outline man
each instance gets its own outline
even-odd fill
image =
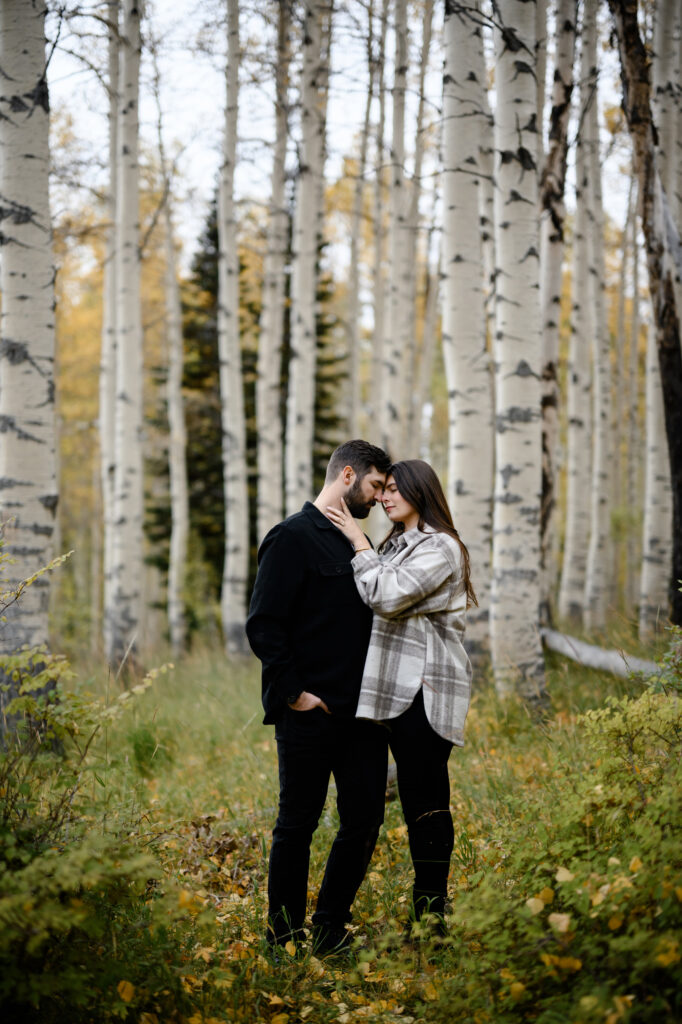
[[[335,778],[340,826],[330,851],[313,918],[313,949],[319,956],[348,948],[351,937],[345,926],[351,919],[351,906],[371,857],[383,818],[387,763],[386,731],[375,723],[354,718],[371,628],[372,614],[358,596],[351,563],[356,550],[323,513],[328,505],[339,507],[343,497],[355,518],[365,518],[381,496],[390,460],[385,451],[359,439],[338,446],[329,460],[324,487],[316,499],[269,531],[259,550],[259,566],[246,628],[251,647],[262,663],[262,693],[266,724],[275,724],[280,780],[279,812],[273,833],[268,882],[268,942],[277,945],[302,942],[306,907],[310,844],[324,806],[331,775]]]

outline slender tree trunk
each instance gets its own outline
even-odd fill
[[[119,0],[108,3],[108,66],[109,190],[106,203],[108,223],[105,234],[102,326],[99,387],[100,484],[102,497],[103,541],[103,588],[102,604],[104,611],[102,622],[104,651],[111,652],[113,642],[111,609],[113,605],[113,568],[115,453],[116,342],[117,338],[116,314],[117,296],[116,267],[117,179],[120,39],[119,34]]]
[[[405,175],[405,96],[407,85],[408,42],[407,31],[407,0],[394,0],[395,36],[392,137],[390,161],[391,175],[389,202],[388,330],[385,340],[381,385],[382,391],[381,445],[398,453],[404,451],[406,432],[406,383],[404,379],[405,349],[408,343],[406,327],[407,308],[405,290],[406,274],[409,281],[407,222],[408,214]]]
[[[183,360],[182,310],[178,282],[174,236],[170,204],[168,199],[164,207],[166,260],[166,305],[168,356],[167,398],[169,429],[169,454],[171,530],[167,592],[168,620],[172,648],[176,654],[184,651],[187,641],[187,625],[185,613],[185,576],[189,529],[189,504],[186,460],[187,448],[187,437],[182,390]]]
[[[116,247],[116,367],[115,438],[115,472],[113,526],[112,585],[108,592],[110,603],[105,609],[110,639],[107,657],[111,664],[120,664],[127,653],[133,661],[138,650],[143,611],[143,406],[142,385],[143,369],[140,289],[138,131],[139,72],[141,51],[140,26],[142,7],[140,0],[123,0],[123,11],[118,132]]]
[[[248,545],[248,508],[244,406],[239,321],[239,264],[236,215],[234,200],[234,175],[236,163],[240,57],[238,0],[228,0],[228,54],[227,65],[224,157],[220,175],[218,221],[219,243],[219,265],[218,334],[223,441],[222,450],[225,509],[225,553],[221,597],[221,614],[224,642],[229,653],[240,653],[246,650],[245,626],[247,607]]]
[[[584,9],[583,25],[584,67],[589,77],[588,85],[592,93],[585,118],[588,170],[588,240],[590,296],[594,311],[592,349],[593,377],[593,409],[590,543],[588,553],[583,622],[586,629],[603,629],[606,623],[610,562],[610,532],[609,439],[611,382],[610,363],[610,343],[605,306],[604,229],[598,119],[597,10],[588,4]]]
[[[417,284],[419,261],[420,202],[422,191],[422,170],[425,147],[425,120],[426,104],[425,81],[428,68],[431,43],[434,0],[425,0],[423,9],[421,53],[420,57],[418,90],[419,100],[416,124],[414,158],[414,172],[409,195],[408,235],[408,247],[407,270],[410,278],[406,280],[408,309],[407,343],[403,355],[403,377],[407,385],[405,390],[406,436],[406,452],[413,457],[418,454],[419,424],[421,413],[418,390],[409,383],[416,380],[417,358],[416,340],[417,334]],[[428,252],[426,262],[428,275]]]
[[[281,518],[283,509],[283,456],[280,402],[286,257],[288,244],[289,218],[285,203],[285,168],[288,132],[291,0],[280,0],[278,19],[277,60],[275,72],[276,97],[275,120],[275,143],[271,182],[271,199],[264,265],[263,296],[258,353],[258,371],[256,389],[256,401],[258,432],[258,534],[259,541]]]
[[[323,0],[304,0],[303,63],[301,75],[301,121],[302,129],[293,231],[291,297],[291,356],[289,366],[285,467],[286,513],[290,514],[298,510],[304,501],[311,499],[313,490],[312,463],[314,427],[314,390],[316,359],[316,333],[317,237],[319,202],[319,187],[324,149],[320,142],[323,129],[320,114],[320,84],[325,10]]]
[[[493,458],[492,400],[484,302],[484,269],[478,209],[480,123],[486,117],[480,97],[486,86],[478,5],[447,0],[445,18],[445,54],[443,94],[444,135],[443,140],[443,347],[448,395],[448,463],[449,499],[455,522],[469,550],[479,605],[468,614],[467,637],[472,653],[479,657],[487,648],[490,595],[490,564]]]
[[[539,233],[537,212],[538,178],[535,161],[537,97],[532,69],[535,49],[535,16],[533,6],[517,0],[498,0],[495,38],[497,101],[495,128],[496,322],[494,352],[496,375],[496,477],[494,497],[490,637],[495,686],[502,695],[515,689],[528,700],[544,696],[544,660],[539,636],[541,452],[541,330],[538,285]]]
[[[361,333],[360,328],[360,267],[359,263],[360,241],[365,190],[365,178],[376,65],[373,52],[373,0],[370,0],[367,14],[368,22],[367,45],[368,83],[360,141],[360,145],[353,199],[350,236],[350,259],[348,293],[349,394],[348,432],[352,438],[360,435],[360,399],[361,395],[360,362]]]
[[[589,441],[591,434],[591,378],[589,360],[589,346],[591,315],[588,291],[585,179],[585,149],[583,140],[579,135],[576,150],[576,190],[572,271],[572,323],[567,370],[567,475],[565,535],[558,605],[559,616],[563,621],[576,624],[582,621],[590,522],[589,492],[591,471],[591,454]]]
[[[2,310],[0,321],[0,477],[2,481],[1,513],[4,541],[3,590],[8,591],[49,563],[53,556],[53,537],[58,499],[55,453],[54,358],[55,353],[54,274],[48,183],[49,157],[49,115],[44,26],[46,6],[42,0],[4,0],[0,10],[0,64],[4,81],[0,98],[0,201],[2,220],[0,275]],[[8,654],[26,645],[33,647],[48,643],[49,573],[39,577],[17,602],[5,610],[0,639],[0,650]],[[12,695],[3,693],[0,707]]]
[[[679,588],[682,577],[682,353],[680,347],[680,314],[677,304],[675,280],[682,276],[682,254],[678,230],[671,216],[666,194],[662,185],[651,111],[651,90],[648,59],[639,32],[636,0],[608,0],[613,15],[620,55],[623,86],[623,104],[634,147],[635,163],[639,181],[642,224],[645,238],[650,292],[654,309],[670,468],[673,514],[672,538],[671,620],[682,626],[682,594]]]
[[[545,160],[544,145],[544,114],[546,98],[547,46],[547,16],[548,0],[535,0],[535,64],[537,125],[536,146],[536,164],[539,169],[543,168]],[[559,18],[557,18],[557,35],[562,31],[563,27],[559,25]]]
[[[558,404],[559,400],[558,368],[565,213],[564,197],[568,146],[568,125],[571,109],[577,16],[577,0],[558,0],[556,12],[555,61],[549,135],[549,147],[541,178],[541,265],[540,293],[543,334],[542,452],[543,460],[541,530],[541,563],[542,567],[541,618],[544,623],[551,621],[552,592],[556,575],[552,561],[555,547],[557,492],[557,461],[559,438]]]
[[[439,296],[442,262],[439,248],[437,263],[434,269],[427,267],[424,323],[422,336],[421,353],[419,362],[417,391],[418,397],[417,406],[420,412],[417,428],[419,440],[418,451],[419,457],[429,459],[431,415],[426,414],[425,405],[432,407],[430,397],[436,341],[439,304]],[[430,241],[427,245],[427,255],[431,249]]]
[[[385,121],[385,91],[384,72],[389,0],[383,0],[377,61],[377,90],[379,113],[376,131],[376,146],[373,214],[374,228],[374,244],[372,280],[373,284],[373,313],[372,368],[371,379],[375,382],[374,395],[370,400],[374,424],[373,438],[378,442],[382,440],[381,428],[384,388],[385,310],[386,284],[384,268],[386,243],[386,232],[384,222],[384,143]]]
[[[672,507],[670,485],[670,470],[665,433],[665,424],[656,339],[656,328],[652,321],[648,333],[646,371],[646,450],[644,496],[644,513],[642,547],[643,551],[639,599],[639,635],[641,640],[647,641],[668,622],[671,557],[671,535]]]
[[[639,515],[643,505],[641,498],[640,468],[644,460],[639,411],[640,396],[639,345],[639,259],[637,214],[635,201],[631,223],[632,279],[633,294],[629,338],[628,409],[627,473],[626,478],[628,517],[627,521],[628,539],[628,556],[626,565],[625,597],[628,614],[632,614],[636,608],[638,597],[641,556],[640,542],[641,534]]]

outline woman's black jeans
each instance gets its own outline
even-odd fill
[[[377,723],[328,715],[321,708],[300,712],[288,708],[276,724],[280,785],[279,811],[273,834],[269,868],[268,893],[269,904],[268,939],[277,943],[300,937],[305,918],[311,840],[324,807],[331,775],[335,779],[340,826],[329,854],[313,920],[314,926],[332,930],[341,929],[351,918],[351,906],[371,858],[383,818],[387,768],[387,730]]]
[[[444,913],[450,863],[454,842],[454,831],[450,807],[450,787],[448,771],[448,760],[453,744],[436,733],[428,721],[424,707],[423,695],[421,689],[409,709],[397,717],[386,722],[389,729],[389,744],[396,763],[398,790],[408,831],[409,845],[415,873],[413,896],[414,915],[417,919],[427,911],[440,915]]]

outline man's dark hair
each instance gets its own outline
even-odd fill
[[[373,445],[363,440],[357,439],[345,442],[336,448],[331,455],[327,468],[325,481],[328,483],[335,479],[346,465],[350,465],[361,480],[373,466],[381,473],[385,474],[391,466],[390,456],[381,448]]]

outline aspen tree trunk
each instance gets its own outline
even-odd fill
[[[573,242],[572,297],[572,326],[567,369],[567,459],[566,520],[562,569],[558,602],[559,617],[575,625],[582,622],[590,521],[589,491],[591,472],[591,378],[589,356],[592,317],[588,293],[585,151],[583,140],[579,135],[576,150],[576,194]]]
[[[405,449],[407,413],[406,406],[405,351],[409,343],[405,283],[409,280],[407,223],[408,215],[405,175],[405,96],[407,85],[408,46],[407,23],[407,0],[395,0],[394,12],[395,36],[392,135],[390,162],[391,175],[389,201],[388,329],[385,339],[381,384],[382,393],[381,446],[399,453]]]
[[[547,0],[535,0],[535,62],[537,126],[537,133],[536,164],[539,169],[543,168],[545,159],[544,146],[544,114],[546,95],[547,45],[547,12],[548,4]],[[557,18],[557,34],[561,31],[564,26],[560,26]]]
[[[675,162],[677,146],[680,58],[680,8],[677,0],[659,0],[653,7],[654,25],[651,105],[657,131],[657,152],[662,184],[668,198],[672,216],[676,218],[678,169]]]
[[[223,440],[222,451],[225,510],[225,553],[221,597],[221,616],[225,649],[232,654],[246,651],[245,623],[247,610],[248,544],[248,508],[244,406],[239,321],[239,265],[236,215],[234,201],[234,173],[236,164],[240,57],[238,0],[228,0],[228,49],[226,82],[225,138],[219,188],[218,336]]]
[[[559,438],[558,404],[559,400],[558,370],[563,255],[564,249],[565,204],[564,199],[568,144],[568,125],[571,109],[577,16],[577,0],[558,0],[556,9],[555,60],[549,134],[549,146],[540,184],[541,208],[540,230],[541,236],[541,262],[540,291],[543,351],[542,386],[542,450],[543,464],[542,487],[541,544],[542,585],[541,590],[541,618],[544,623],[551,621],[552,593],[556,571],[552,562],[555,545],[557,493],[557,462]]]
[[[666,194],[662,184],[651,111],[651,90],[648,59],[640,35],[635,0],[609,0],[618,39],[623,85],[623,105],[633,143],[640,193],[640,206],[646,249],[650,292],[654,309],[660,372],[669,456],[673,514],[672,571],[670,591],[671,619],[674,624],[682,624],[682,597],[678,581],[682,579],[682,353],[680,349],[680,312],[678,307],[675,281],[682,276],[682,252],[678,230],[671,216]]]
[[[116,308],[117,304],[116,255],[118,128],[119,88],[119,0],[108,3],[108,82],[109,176],[109,190],[106,202],[108,223],[105,235],[104,253],[103,301],[99,390],[100,485],[102,498],[103,541],[103,610],[102,622],[104,651],[112,651],[112,619],[108,611],[113,605],[113,569],[115,454],[114,448],[116,377]]]
[[[641,553],[640,543],[641,533],[637,536],[634,527],[639,531],[639,511],[643,507],[641,499],[640,468],[644,460],[642,448],[639,409],[639,328],[640,324],[639,309],[639,264],[638,229],[635,201],[633,205],[631,249],[633,258],[632,280],[633,292],[629,346],[628,433],[626,486],[627,484],[628,536],[625,594],[628,614],[634,612],[639,598]],[[634,188],[636,197],[636,181]]]
[[[481,131],[479,143],[479,162],[481,170],[479,194],[479,211],[484,271],[485,291],[486,329],[488,347],[490,351],[494,334],[495,308],[495,228],[494,171],[495,159],[493,121],[486,88],[482,90],[484,117],[481,122]]]
[[[322,0],[304,0],[303,51],[301,81],[301,136],[292,246],[291,308],[291,356],[289,365],[285,465],[285,494],[287,515],[297,511],[304,501],[311,499],[313,490],[312,463],[314,427],[314,390],[316,359],[316,332],[317,236],[319,205],[319,182],[322,176],[322,162],[324,150],[321,140],[323,125],[320,115],[320,86],[325,6]]]
[[[368,22],[367,45],[368,84],[360,140],[360,146],[353,200],[350,236],[350,259],[348,293],[349,392],[350,398],[349,404],[348,431],[351,437],[358,437],[360,433],[360,393],[361,389],[360,374],[360,278],[359,255],[365,187],[365,178],[376,65],[373,52],[373,0],[370,1],[367,13]]]
[[[594,312],[592,349],[593,379],[593,410],[590,543],[588,553],[583,622],[586,629],[604,628],[606,624],[610,563],[610,534],[609,437],[611,382],[610,363],[610,343],[605,306],[604,230],[598,124],[597,9],[588,4],[584,9],[583,28],[583,43],[586,59],[584,65],[592,92],[585,119],[588,169],[588,243],[590,296]]]
[[[487,647],[490,586],[491,506],[493,474],[492,398],[484,302],[484,270],[478,210],[480,122],[485,118],[481,96],[486,86],[478,6],[447,0],[445,14],[445,56],[443,86],[443,291],[443,348],[448,395],[448,497],[456,525],[470,552],[472,576],[480,605],[468,612],[467,639],[472,653],[480,657]]]
[[[419,426],[422,408],[418,391],[410,384],[417,379],[416,321],[417,317],[417,273],[419,262],[420,199],[422,192],[422,169],[425,146],[425,115],[426,105],[425,82],[429,61],[432,31],[434,0],[425,0],[422,23],[422,41],[419,68],[419,79],[418,90],[419,100],[416,124],[414,158],[414,172],[409,195],[408,234],[407,242],[409,249],[407,265],[410,280],[406,280],[408,309],[407,344],[403,354],[403,378],[406,383],[405,395],[406,401],[406,452],[413,457],[418,456]],[[428,251],[426,261],[428,275]]]
[[[634,204],[635,194],[633,177],[630,181],[625,223],[623,227],[618,291],[616,297],[616,326],[613,388],[612,447],[611,501],[613,508],[617,510],[620,520],[624,524],[623,446],[624,438],[623,426],[626,386],[625,359],[626,346],[626,318],[625,313],[631,245],[631,226],[635,211]],[[614,604],[618,601],[624,547],[628,551],[627,529],[623,525],[613,538],[612,552],[613,556],[611,598]],[[624,594],[624,605],[627,606],[627,579]],[[626,577],[629,571],[630,558],[626,558]],[[630,455],[628,446],[628,460]]]
[[[373,393],[370,399],[370,407],[373,414],[374,429],[373,436],[377,443],[382,440],[381,431],[384,386],[383,382],[384,372],[383,364],[385,343],[385,309],[386,285],[384,269],[386,241],[384,218],[384,145],[385,119],[385,91],[384,72],[389,0],[382,1],[376,80],[379,111],[376,134],[375,177],[373,210],[374,232],[374,245],[372,278],[373,290],[373,322],[371,378],[374,383]]]
[[[182,390],[183,352],[182,314],[172,219],[169,198],[164,206],[166,261],[166,328],[168,351],[167,399],[169,428],[169,455],[171,526],[167,592],[168,620],[172,650],[177,654],[185,649],[187,641],[187,625],[185,613],[184,591],[189,529],[189,501],[186,459],[187,449],[187,437]]]
[[[258,490],[257,509],[259,542],[282,517],[283,505],[283,454],[280,403],[285,287],[285,270],[288,241],[289,220],[285,202],[285,168],[288,132],[291,0],[280,0],[278,19],[277,58],[275,73],[276,100],[275,115],[275,143],[271,181],[271,198],[264,264],[263,294],[258,351],[258,368],[256,388],[256,402],[258,433]]]
[[[663,403],[656,339],[656,329],[652,320],[648,331],[646,369],[646,448],[642,547],[643,551],[639,595],[639,638],[645,642],[666,625],[668,618],[671,559],[671,539],[672,507],[670,483],[670,468],[666,442]]]
[[[114,452],[115,469],[111,587],[105,590],[110,602],[104,609],[110,643],[106,654],[111,664],[120,664],[127,655],[134,661],[138,649],[143,613],[143,411],[142,379],[143,375],[143,342],[140,295],[138,131],[139,72],[141,51],[140,26],[142,7],[140,0],[123,0],[123,37],[120,57],[116,229],[116,399],[115,405]]]
[[[495,686],[502,695],[515,690],[529,701],[544,696],[544,662],[539,633],[540,565],[541,432],[541,330],[538,285],[539,232],[537,211],[538,189],[535,134],[537,101],[533,71],[535,44],[535,14],[532,5],[516,0],[499,0],[495,36],[497,103],[495,122],[495,170],[496,316],[494,354],[496,373],[496,475],[494,495],[490,637]]]
[[[429,459],[431,415],[425,416],[425,407],[430,400],[430,393],[436,342],[438,312],[439,308],[439,289],[441,277],[441,257],[439,248],[438,259],[434,270],[427,266],[425,309],[420,360],[418,370],[418,383],[417,387],[418,399],[417,406],[421,411],[419,421],[416,425],[419,439],[418,452],[421,458]],[[427,253],[431,251],[430,241],[427,245]]]
[[[54,272],[48,184],[49,156],[49,115],[44,26],[46,6],[42,0],[4,0],[0,9],[0,64],[4,81],[0,98],[0,204],[2,219],[0,275],[2,310],[0,321],[0,477],[2,481],[0,516],[5,525],[3,553],[11,560],[3,565],[4,590],[10,590],[51,562],[58,499],[55,452],[54,362],[55,346],[54,300]],[[48,643],[49,574],[44,574],[25,591],[20,601],[7,608],[0,636],[0,651],[10,653],[26,645],[33,647]],[[12,694],[1,694],[0,707]]]

